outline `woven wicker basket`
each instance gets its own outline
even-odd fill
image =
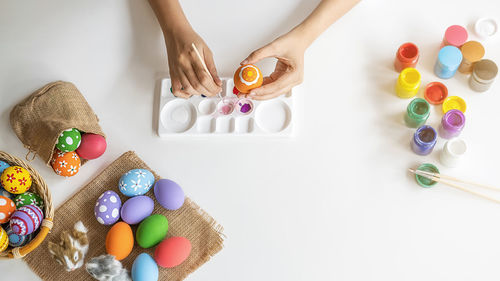
[[[54,210],[50,192],[45,182],[36,170],[24,161],[5,152],[0,151],[0,160],[4,161],[11,165],[15,165],[20,166],[28,170],[32,178],[32,185],[30,190],[38,194],[43,199],[45,207],[44,208],[44,219],[42,222],[40,231],[29,243],[24,246],[14,248],[10,247],[6,250],[0,253],[0,259],[19,259],[24,257],[40,245],[44,240],[53,226]]]

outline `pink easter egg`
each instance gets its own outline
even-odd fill
[[[85,133],[82,137],[81,143],[79,147],[76,151],[81,158],[89,160],[98,158],[106,151],[107,145],[105,138],[102,136],[97,134]]]

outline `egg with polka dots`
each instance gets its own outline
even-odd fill
[[[59,137],[56,146],[56,148],[63,152],[70,152],[74,151],[80,146],[81,140],[81,134],[77,129],[73,128],[74,129],[69,129],[62,132]]]
[[[10,218],[15,211],[16,210],[16,206],[14,202],[9,198],[4,196],[0,196],[0,224],[2,224],[8,222]]]
[[[95,205],[94,210],[94,214],[97,220],[100,224],[107,225],[111,225],[117,222],[120,218],[120,211],[122,203],[118,194],[114,191],[108,190],[99,196]]]

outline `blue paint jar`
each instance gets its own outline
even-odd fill
[[[435,74],[439,77],[443,79],[447,79],[453,77],[458,69],[462,61],[463,57],[461,51],[457,47],[451,46],[444,46],[439,52],[437,60],[434,69]]]
[[[429,125],[425,125],[418,128],[414,134],[413,138],[411,142],[411,146],[413,150],[416,154],[423,155],[427,155],[431,153],[437,141],[437,131]]]

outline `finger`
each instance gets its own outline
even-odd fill
[[[188,79],[184,73],[185,72],[181,72],[180,74],[179,72],[180,81],[182,85],[183,90],[181,91],[184,92],[186,94],[190,95],[188,96],[198,95],[198,94],[191,85]]]
[[[286,73],[270,83],[271,80],[267,79],[268,83],[258,88],[251,90],[249,94],[251,98],[258,96],[264,96],[273,94],[278,92],[283,93],[283,90],[294,85],[292,73]]]
[[[192,66],[196,74],[197,80],[198,80],[200,84],[200,88],[202,88],[207,92],[203,95],[209,96],[213,96],[220,92],[221,88],[216,84],[214,80],[208,72],[204,69],[203,65],[199,62],[195,62]]]
[[[172,89],[172,94],[177,97],[185,98],[189,98],[191,95],[187,94],[188,93],[183,92],[183,88],[179,78],[176,77],[176,74],[175,74],[171,77]]]
[[[270,99],[275,98],[284,94],[290,91],[292,87],[288,87],[283,89],[278,92],[272,93],[272,94],[256,96],[252,96],[250,97],[254,100],[266,100]]]
[[[199,80],[197,74],[194,72],[198,70],[193,69],[193,64],[190,64],[182,69],[185,76],[189,82],[190,85],[192,90],[191,94],[196,95],[201,95],[203,94],[207,96],[207,95],[211,95],[210,91],[203,86]]]
[[[274,51],[275,52],[274,48],[272,44],[269,44],[253,52],[244,60],[240,63],[241,65],[248,64],[253,64],[265,58],[272,57],[276,56],[275,55]]]
[[[205,61],[206,65],[215,83],[220,87],[222,86],[222,82],[218,75],[218,74],[213,57],[213,55],[210,50],[203,49],[203,54]]]

